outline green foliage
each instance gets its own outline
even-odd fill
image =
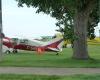
[[[49,14],[53,17],[58,18],[56,19],[61,19],[64,15],[65,14],[70,11],[71,12],[73,12],[74,8],[73,10],[74,7],[71,5],[75,5],[74,1],[72,0],[27,0],[29,1],[25,0],[15,0],[18,1],[18,5],[20,6],[24,6],[22,5],[25,4],[29,7],[31,6],[37,8],[37,13],[42,12],[47,13],[45,14]]]
[[[87,32],[88,36],[89,39],[94,39],[95,37],[94,29],[95,30],[94,28],[98,25],[98,24],[100,20],[99,17],[99,9],[98,11],[99,7],[99,4],[97,2],[96,6],[92,12],[90,13],[88,23],[88,34]]]
[[[64,38],[64,40],[68,40],[72,42],[72,44],[75,38],[74,31],[73,20],[71,16],[67,15],[68,16],[60,20],[56,23],[56,27],[57,26],[60,28],[57,30],[55,30],[62,33]],[[63,25],[64,25],[64,27],[60,27]]]

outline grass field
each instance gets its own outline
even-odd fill
[[[70,48],[63,49],[63,52],[60,53],[60,55],[56,55],[56,53],[52,52],[45,52],[44,54],[40,55],[36,54],[36,52],[22,52],[15,54],[10,53],[12,54],[4,54],[3,59],[3,60],[4,61],[0,62],[0,66],[17,66],[22,67],[20,66],[31,67],[78,67],[76,68],[81,67],[99,67],[100,69],[100,45],[89,45],[89,49],[87,50],[89,50],[89,54],[91,58],[94,58],[90,60],[76,60],[71,58],[72,54],[72,49]]]
[[[66,76],[47,76],[33,75],[21,75],[7,74],[1,74],[0,76],[0,80],[100,80],[100,75],[95,75],[97,74],[91,75],[80,75]]]

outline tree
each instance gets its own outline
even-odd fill
[[[67,19],[68,15],[69,16],[73,18],[73,23],[74,35],[77,36],[77,40],[76,38],[73,42],[74,46],[73,47],[73,58],[82,59],[88,59],[89,57],[87,47],[87,28],[90,15],[97,6],[97,5],[99,2],[99,0],[15,0],[18,1],[18,5],[20,6],[24,6],[22,5],[25,4],[29,7],[32,6],[35,8],[37,8],[37,13],[42,12],[47,13],[45,14],[50,14],[51,16],[56,18],[57,20],[61,20],[65,18]],[[91,20],[90,23],[91,25]]]
[[[98,4],[96,8],[95,6],[95,9],[90,13],[88,23],[88,27],[87,25],[88,31],[88,37],[90,40],[95,38],[94,30],[96,30],[94,28],[98,25],[99,21],[99,12],[98,8],[99,10],[99,6]]]
[[[65,39],[69,40],[73,45],[73,41],[78,37],[75,37],[73,33],[74,33],[73,30],[74,32],[73,27],[73,17],[72,17],[68,15],[66,15],[68,16],[60,20],[56,23],[56,27],[57,26],[60,28],[55,31],[57,31],[62,33]],[[94,28],[98,25],[99,21],[99,13],[98,15],[99,11],[98,12],[99,4],[96,8],[95,6],[95,9],[90,13],[87,27],[87,36],[90,40],[95,38],[96,37],[94,31],[95,29]],[[65,26],[62,26],[63,25]]]
[[[92,13],[95,8],[95,6],[96,8],[99,0],[90,0],[92,1],[88,0],[76,0],[78,1],[77,4],[78,2],[77,9],[75,15],[74,26],[75,24],[74,29],[74,31],[76,35],[77,35],[79,39],[74,41],[74,45],[75,45],[74,49],[74,53],[73,57],[75,57],[82,58],[82,55],[84,60],[85,59],[89,58],[88,53],[87,46],[87,42],[86,44],[87,40],[87,33],[86,35],[87,31],[87,28],[88,20],[90,16],[89,16],[91,13],[91,11]]]
[[[71,42],[72,46],[73,49],[73,43],[76,38],[74,35],[74,33],[73,26],[74,28],[73,23],[73,18],[71,16],[67,15],[68,16],[62,19],[57,21],[59,22],[56,23],[56,27],[57,26],[60,28],[55,31],[61,32],[63,36],[65,41],[66,41],[66,40]],[[66,45],[65,44],[65,46],[66,46]]]

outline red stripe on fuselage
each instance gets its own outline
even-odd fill
[[[37,48],[34,46],[32,46],[23,44],[19,44],[19,45],[14,46],[14,50],[15,49],[28,50],[33,51]]]
[[[13,48],[13,44],[9,42],[10,43],[6,42],[3,42],[3,45],[7,46],[9,48]]]

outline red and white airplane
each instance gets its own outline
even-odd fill
[[[40,41],[36,40],[22,39],[18,39],[14,40],[10,38],[6,37],[4,37],[3,40],[3,45],[8,47],[10,50],[12,48],[14,52],[17,52],[17,48],[19,50],[23,50],[36,51],[39,53],[41,53],[45,51],[49,51],[58,52],[62,51],[63,42],[63,38],[56,38],[51,40],[47,42]]]

